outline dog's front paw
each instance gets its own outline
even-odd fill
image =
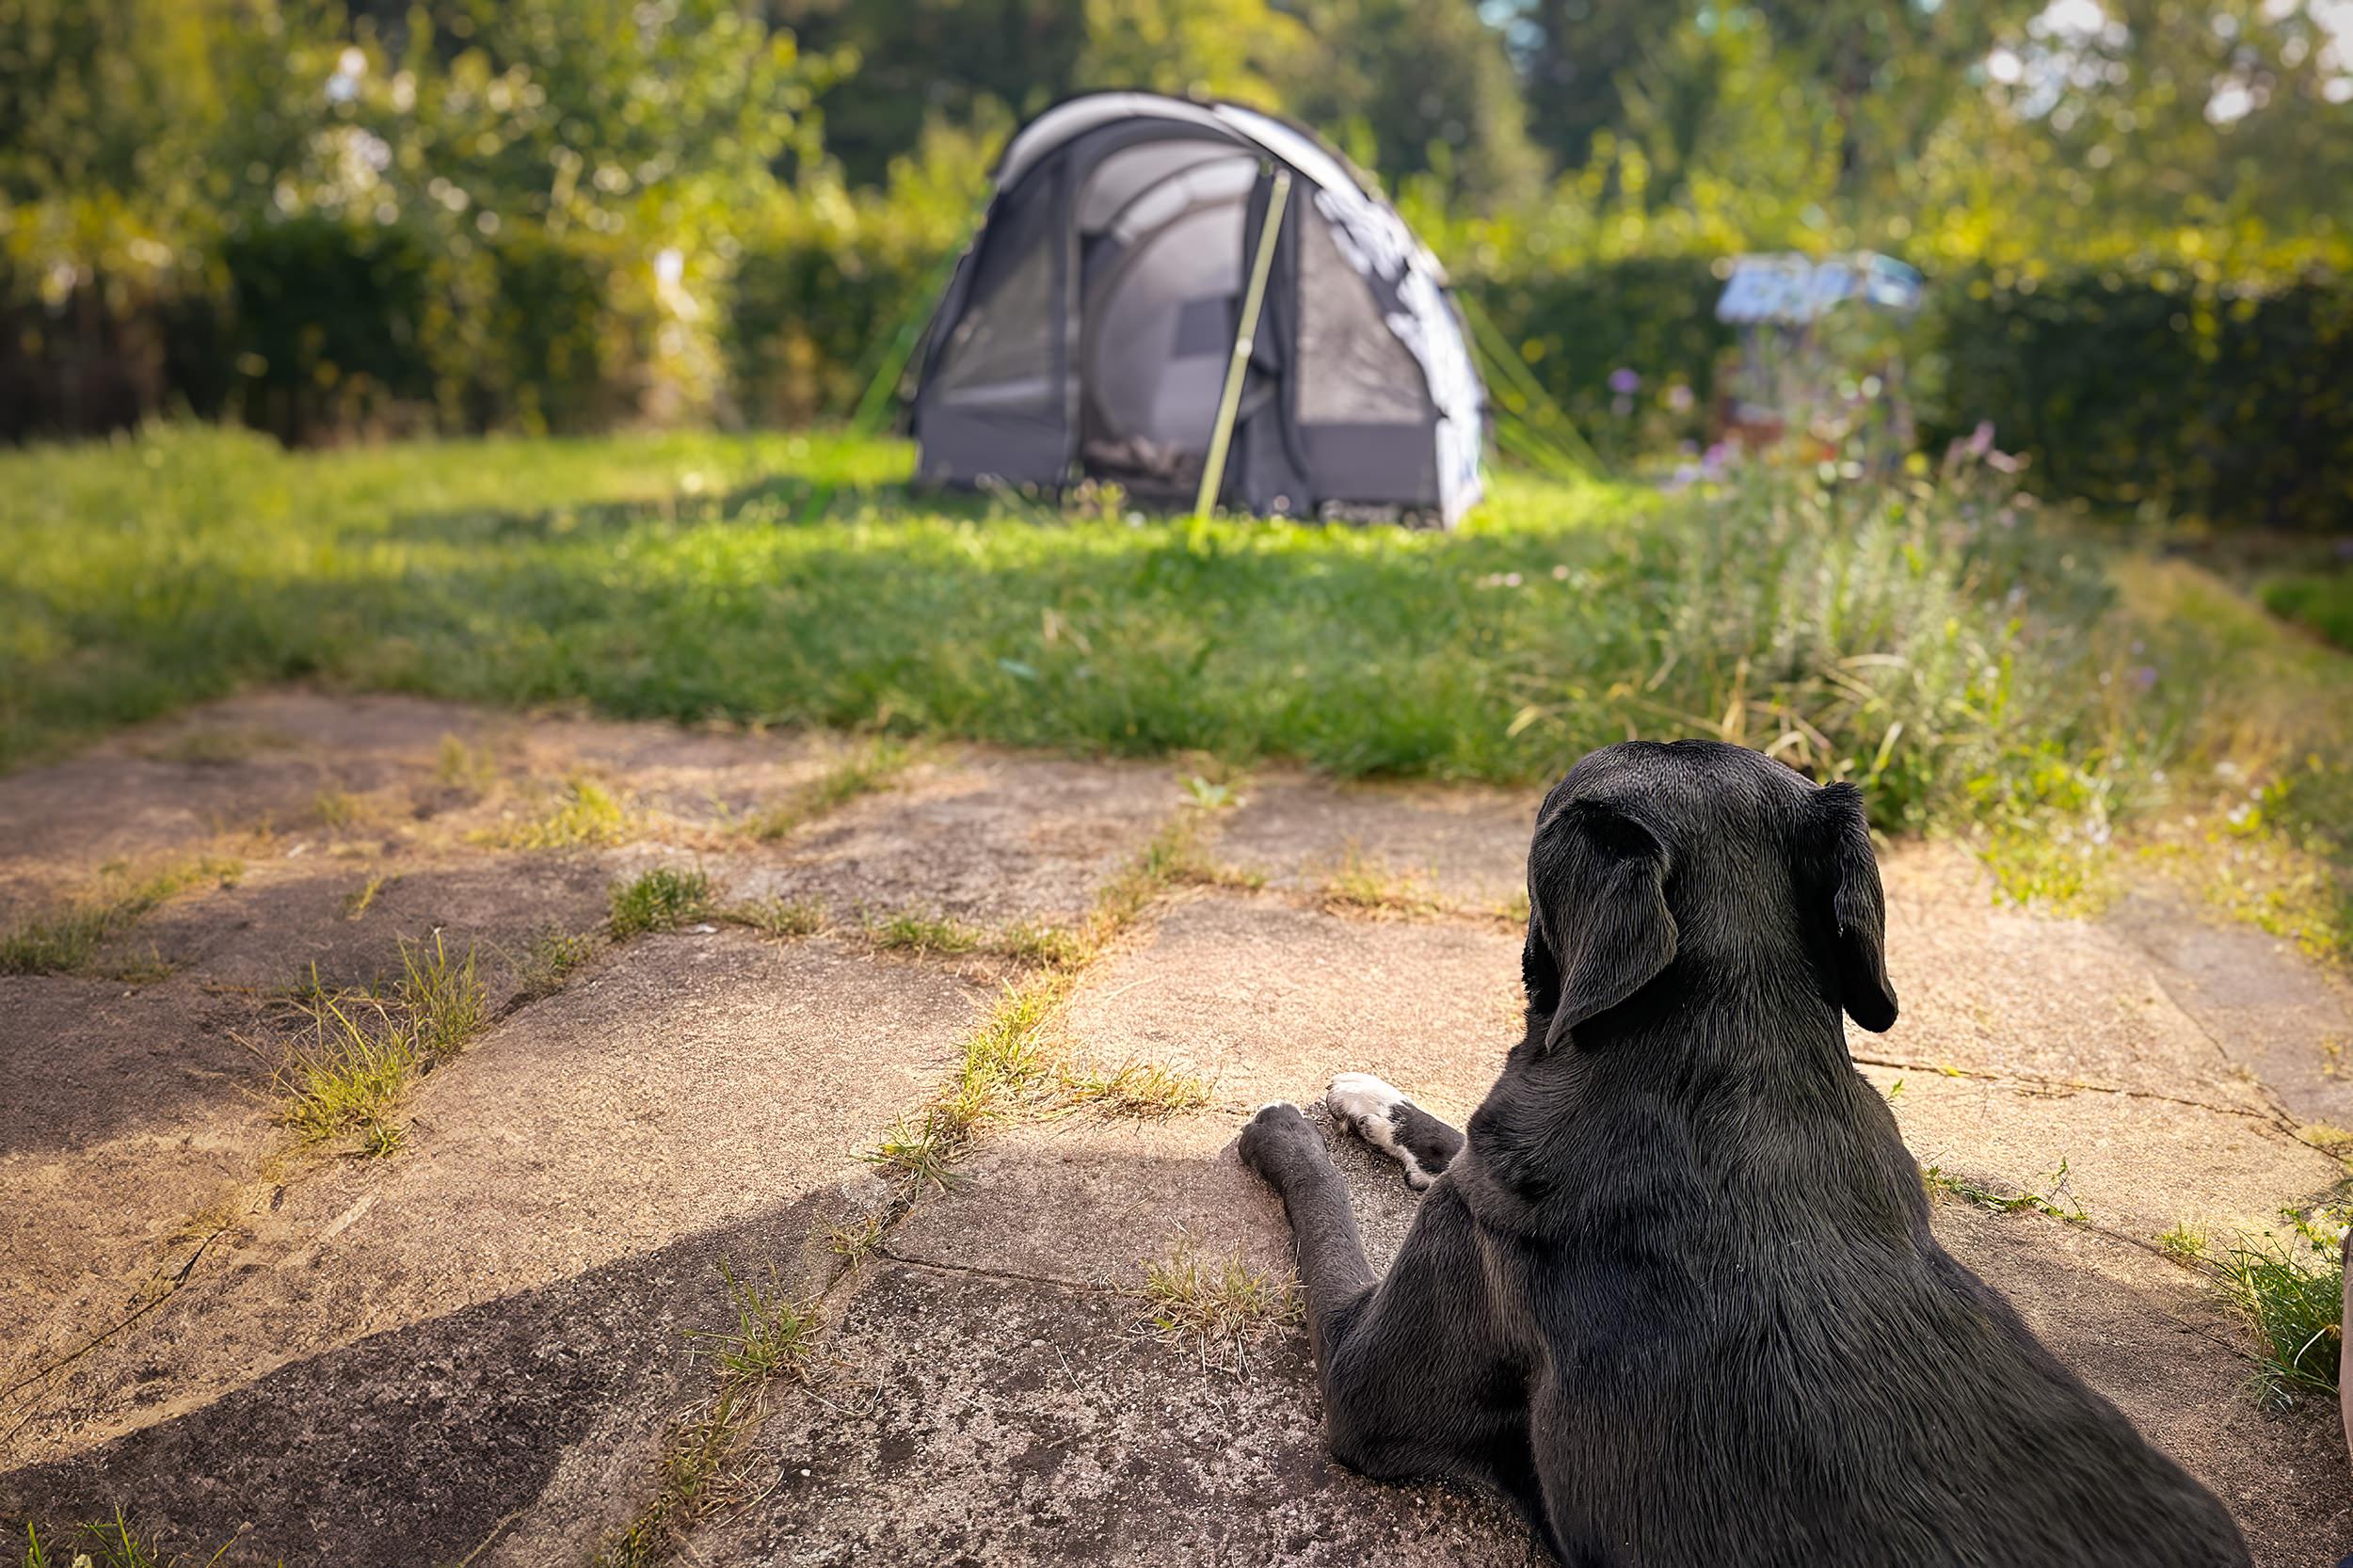
[[[1327,1089],[1325,1103],[1332,1115],[1366,1139],[1386,1146],[1394,1108],[1409,1103],[1401,1091],[1373,1074],[1348,1071],[1336,1077]]]
[[[1358,1072],[1339,1074],[1328,1086],[1325,1106],[1336,1120],[1400,1162],[1409,1186],[1417,1192],[1428,1188],[1435,1178],[1433,1169],[1425,1165],[1404,1137],[1408,1113],[1420,1114],[1428,1120],[1400,1090],[1375,1075]]]
[[[1303,1135],[1313,1137],[1313,1131],[1300,1109],[1292,1103],[1278,1101],[1262,1106],[1244,1126],[1239,1137],[1239,1154],[1245,1165],[1267,1179],[1273,1179],[1272,1153],[1287,1140]]]

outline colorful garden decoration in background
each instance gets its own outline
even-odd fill
[[[1923,302],[1923,279],[1916,269],[1887,256],[1865,252],[1818,260],[1798,253],[1746,255],[1735,260],[1714,313],[1737,331],[1738,347],[1727,371],[1720,375],[1713,420],[1715,439],[1759,450],[1792,439],[1817,460],[1856,462],[1897,458],[1913,445],[1913,421],[1903,389],[1903,330]]]

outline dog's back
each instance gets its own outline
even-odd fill
[[[1467,1207],[1487,1262],[1497,1327],[1527,1378],[1529,1443],[1554,1542],[1571,1564],[1900,1568],[2222,1568],[2249,1559],[2222,1505],[2050,1355],[2000,1297],[1948,1256],[1931,1236],[1924,1187],[1883,1098],[1852,1069],[1838,1014],[1882,1031],[1897,1014],[1882,958],[1883,904],[1859,796],[1843,786],[1820,789],[1738,747],[1687,743],[1609,748],[1580,763],[1549,799],[1530,853],[1529,1032],[1471,1125],[1466,1148],[1448,1176]]]
[[[1483,1111],[1450,1177],[1478,1213],[1501,1209],[1504,1225],[1480,1228],[1503,1297],[1529,1303],[1517,1345],[1528,1365],[1530,1442],[1556,1546],[1576,1568],[1657,1563],[1767,1568],[2217,1568],[2249,1560],[2235,1527],[2216,1500],[2044,1351],[2004,1301],[1935,1243],[1917,1174],[1878,1094],[1849,1070],[1846,1107],[1793,1117],[1750,1101],[1742,1129],[1686,1123],[1655,1099],[1612,1107],[1598,1084],[1576,1119],[1593,1135],[1585,1158],[1551,1169],[1576,1184],[1532,1208],[1497,1185],[1511,1178],[1500,1117]],[[1532,1092],[1557,1110],[1561,1088],[1507,1077],[1489,1102]]]

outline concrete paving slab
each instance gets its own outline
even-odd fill
[[[732,1322],[719,1266],[759,1276],[776,1243],[823,1222],[812,1205],[776,1203],[735,1223],[579,1273],[468,1302],[348,1343],[308,1345],[254,1379],[207,1399],[173,1400],[146,1424],[67,1457],[0,1473],[0,1517],[21,1541],[26,1521],[53,1534],[68,1522],[109,1518],[120,1506],[136,1528],[187,1560],[228,1564],[334,1564],[341,1568],[418,1568],[419,1564],[585,1562],[599,1538],[627,1521],[648,1487],[669,1422],[708,1392],[710,1374],[688,1337]]]
[[[0,911],[18,913],[62,888],[79,884],[107,861],[149,857],[266,822],[283,827],[312,819],[321,791],[366,792],[428,774],[444,733],[472,738],[485,724],[477,710],[405,696],[346,697],[304,691],[274,691],[230,698],[113,736],[59,762],[0,778]]]
[[[287,1186],[176,1296],[122,1341],[82,1362],[26,1436],[29,1452],[78,1448],[168,1412],[214,1400],[283,1364],[490,1299],[548,1287],[861,1173],[860,1150],[944,1072],[984,997],[951,974],[818,941],[777,945],[732,933],[645,938],[583,981],[508,1017],[456,1062],[424,1079],[407,1108],[409,1141],[391,1160],[337,1160]]]
[[[1129,863],[1180,802],[1169,770],[1160,765],[1086,762],[974,749],[946,754],[910,771],[891,792],[856,800],[792,837],[777,855],[731,870],[731,879],[743,894],[816,900],[840,920],[889,912],[916,912],[988,925],[1028,920],[1072,924],[1088,913],[1096,888]]]
[[[1245,1111],[1273,1098],[1305,1102],[1321,1096],[1331,1078],[1348,1069],[1377,1073],[1442,1117],[1460,1125],[1489,1089],[1521,1027],[1520,938],[1492,927],[1458,922],[1368,921],[1297,907],[1277,897],[1217,894],[1195,897],[1171,907],[1146,937],[1094,970],[1070,1008],[1069,1035],[1080,1055],[1109,1065],[1138,1059],[1187,1065],[1208,1077],[1222,1103]]]
[[[0,978],[0,1389],[63,1350],[86,1317],[114,1304],[155,1268],[155,1252],[192,1213],[248,1176],[255,1154],[274,1138],[263,1101],[271,1068],[236,1038],[253,1016],[252,1004],[177,980],[148,987],[60,976]]]
[[[1902,1081],[1891,1103],[1908,1146],[1920,1164],[2011,1192],[2053,1193],[2062,1160],[2067,1174],[2054,1199],[2062,1209],[2080,1206],[2093,1222],[2145,1240],[2184,1223],[2220,1231],[2259,1231],[2277,1223],[2280,1208],[2313,1201],[2345,1177],[2339,1161],[2292,1138],[2268,1120],[2152,1098],[2095,1092],[2051,1093],[2001,1082],[1866,1065],[1862,1071],[1885,1094]]]
[[[1497,909],[1526,894],[1526,856],[1543,790],[1504,791],[1428,784],[1339,783],[1301,775],[1276,774],[1250,781],[1236,809],[1223,815],[1217,854],[1225,862],[1266,875],[1269,886],[1288,891],[1318,891],[1353,858],[1417,884],[1448,903],[1481,910]]]
[[[1983,868],[1955,845],[1918,845],[1890,853],[1882,858],[1888,906],[1887,963],[1902,1006],[1898,1022],[1884,1037],[1852,1036],[1856,1054],[2053,1080],[2124,1087],[2252,1109],[2272,1103],[2205,1028],[2176,1005],[2161,968],[2145,952],[2111,927],[1997,904]]]
[[[2287,941],[2247,924],[2225,924],[2159,889],[2143,888],[2122,900],[2103,923],[2130,941],[2151,959],[2171,1001],[2192,1018],[2234,1065],[2258,1077],[2297,1120],[2353,1128],[2353,988],[2345,976],[2310,962]]]

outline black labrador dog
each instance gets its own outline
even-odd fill
[[[1884,901],[1859,794],[1731,744],[1692,741],[1613,745],[1582,759],[1545,799],[1530,851],[1526,1032],[1465,1136],[1366,1074],[1343,1077],[1327,1098],[1337,1116],[1397,1158],[1426,1194],[1391,1271],[1377,1284],[1322,1139],[1294,1105],[1266,1106],[1242,1129],[1241,1156],[1279,1192],[1293,1229],[1331,1448],[1341,1462],[1375,1479],[1455,1477],[1497,1487],[1517,1502],[1554,1556],[1575,1568],[2214,1568],[2251,1560],[2225,1508],[2041,1347],[2005,1300],[1949,1256],[1933,1238],[1921,1177],[1883,1098],[1850,1064],[1840,1016],[1884,1032],[1897,1013],[1883,964]]]

